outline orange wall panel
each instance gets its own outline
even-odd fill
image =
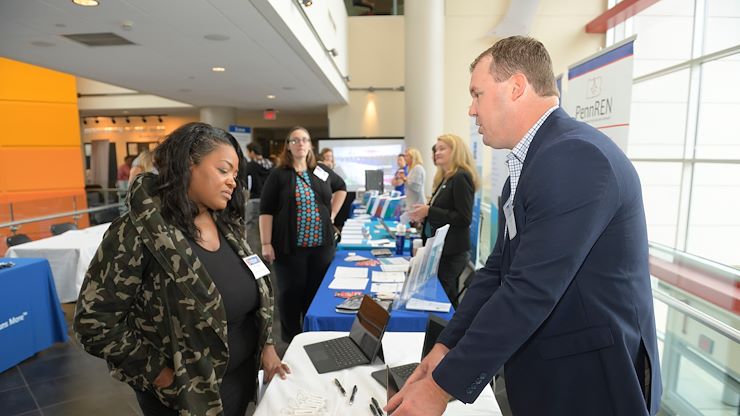
[[[0,100],[21,101],[49,102],[68,103],[77,105],[76,88],[76,81],[74,76],[60,72],[0,57]]]
[[[84,178],[81,152],[79,147],[68,147],[18,148],[0,147],[0,177],[4,178],[5,192],[11,192],[35,190],[39,191],[69,189],[84,189]]]
[[[79,114],[76,104],[14,101],[0,101],[0,126],[3,126],[3,133],[0,137],[0,146],[73,146],[79,149],[81,144],[79,124]]]

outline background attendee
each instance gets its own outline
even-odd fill
[[[471,403],[503,365],[510,408],[514,415],[645,415],[658,413],[662,391],[648,257],[648,244],[640,181],[634,167],[614,142],[598,130],[567,115],[558,105],[558,97],[550,57],[543,44],[531,38],[516,36],[500,40],[471,63],[470,91],[472,98],[469,114],[475,117],[485,145],[513,150],[506,160],[511,175],[503,189],[497,242],[483,269],[477,273],[458,310],[433,348],[400,392],[386,407],[395,415],[441,415],[451,395],[465,403]]]
[[[272,162],[262,156],[262,148],[258,143],[252,142],[246,145],[248,160],[245,166],[245,172],[249,194],[249,199],[246,206],[246,225],[247,241],[253,251],[261,254],[261,241],[259,233],[259,212],[260,196],[265,182],[274,166]]]
[[[133,182],[128,202],[130,212],[112,223],[86,273],[76,310],[74,325],[77,337],[86,351],[107,360],[113,376],[132,385],[144,415],[209,414],[244,415],[247,403],[255,397],[258,368],[264,367],[267,381],[277,372],[283,377],[288,370],[277,356],[270,337],[273,307],[269,276],[255,275],[242,260],[251,254],[243,241],[244,185],[238,177],[238,169],[244,168],[239,143],[227,132],[203,123],[189,123],[173,131],[156,150],[156,162],[161,174],[142,174]]]
[[[330,168],[330,169],[334,169],[335,163],[333,152],[331,148],[325,148],[322,148],[319,154],[318,162],[323,164]]]
[[[124,160],[124,163],[118,167],[117,176],[117,181],[124,181],[128,182],[129,180],[132,164],[136,156],[131,155],[127,155]]]
[[[424,193],[425,181],[425,171],[423,167],[422,158],[420,152],[414,148],[408,148],[405,153],[405,158],[408,162],[408,174],[405,179],[406,193],[406,206],[410,208],[417,204],[423,204],[425,201]]]
[[[405,195],[406,190],[405,185],[409,167],[408,166],[408,162],[404,154],[398,154],[397,159],[398,168],[396,171],[392,180],[391,181],[391,185],[394,186],[394,190],[398,191],[401,195]]]
[[[435,157],[437,169],[433,183],[433,193],[428,205],[418,204],[412,206],[409,215],[412,221],[423,222],[421,233],[423,241],[434,235],[437,229],[445,225],[450,225],[446,238],[439,264],[438,277],[445,291],[453,305],[457,305],[459,277],[469,260],[470,242],[470,228],[477,178],[471,153],[466,143],[456,135],[446,134],[439,137],[435,145]]]
[[[263,189],[260,208],[260,233],[262,237],[262,255],[268,261],[273,263],[278,282],[278,303],[282,337],[287,342],[301,332],[303,318],[334,256],[335,250],[333,220],[342,205],[346,190],[342,180],[340,189],[332,193],[331,169],[317,164],[312,148],[310,136],[305,128],[298,126],[289,131],[286,145],[280,157],[280,164],[269,176]]]
[[[139,174],[149,172],[157,173],[157,168],[154,166],[153,153],[148,150],[142,150],[136,158],[132,163],[132,167],[130,173],[129,179],[129,183],[132,183],[133,181]]]

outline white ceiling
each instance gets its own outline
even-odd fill
[[[196,106],[228,106],[247,111],[275,108],[285,111],[307,113],[325,113],[327,104],[342,103],[343,99],[331,86],[324,75],[307,64],[286,40],[249,0],[101,0],[98,7],[79,7],[70,0],[0,0],[0,55],[17,60]],[[131,41],[137,45],[89,47],[60,36],[66,34],[95,33],[112,32]],[[231,39],[224,41],[211,41],[203,37],[210,34],[225,35]],[[226,67],[226,72],[216,73],[210,69],[215,66]],[[267,94],[276,94],[277,100],[266,99]],[[40,41],[54,46],[35,46]]]

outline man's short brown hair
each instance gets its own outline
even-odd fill
[[[493,58],[489,70],[496,81],[501,82],[506,80],[516,73],[522,73],[527,79],[539,96],[559,96],[556,86],[550,56],[543,44],[534,38],[521,36],[512,36],[498,41],[490,48],[480,54],[470,65],[471,73],[483,57],[489,56]]]

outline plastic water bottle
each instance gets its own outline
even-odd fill
[[[399,223],[396,228],[396,255],[403,255],[404,248],[405,244],[405,224]]]

